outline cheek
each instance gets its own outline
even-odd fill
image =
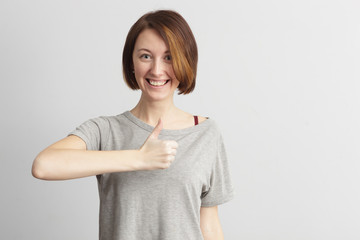
[[[172,66],[169,66],[167,70],[167,72],[170,77],[170,78],[175,79],[176,79],[176,77]]]
[[[136,61],[135,60],[133,65],[135,73],[137,73],[141,72],[142,66],[140,65],[142,64]]]
[[[171,88],[173,89],[177,89],[179,85],[179,81],[175,78],[175,75],[173,79],[172,77]]]
[[[137,82],[139,78],[140,79],[141,77],[145,77],[144,76],[147,72],[146,66],[145,66],[141,64],[136,64],[135,62],[134,67],[134,71],[135,77],[137,80]]]

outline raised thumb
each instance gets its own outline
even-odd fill
[[[148,138],[149,139],[158,139],[158,137],[163,127],[163,124],[161,118],[160,118],[158,122],[153,131]]]

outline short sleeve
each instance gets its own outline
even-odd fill
[[[110,131],[109,125],[109,121],[104,117],[97,117],[99,118],[94,118],[86,121],[79,126],[74,130],[68,134],[68,136],[73,135],[75,135],[81,138],[86,143],[87,149],[88,150],[100,150],[104,149],[108,140]]]
[[[201,207],[209,207],[219,205],[229,201],[234,197],[234,192],[229,169],[229,164],[228,162],[224,144],[221,135],[218,143],[218,147],[216,159],[214,164],[212,168],[210,179],[210,186],[207,191],[202,193],[201,200]]]

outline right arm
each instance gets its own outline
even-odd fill
[[[174,158],[176,153],[177,143],[173,141],[162,141],[157,139],[162,127],[161,120],[153,132],[145,142],[143,146],[138,150],[101,151],[94,151],[86,150],[86,144],[79,136],[71,135],[51,145],[38,154],[33,163],[32,169],[32,173],[34,177],[45,180],[64,180],[92,176],[105,173],[144,170],[164,169],[169,167]]]
[[[135,150],[119,151],[90,151],[86,150],[86,144],[81,138],[71,135],[51,145],[38,154],[34,161],[32,168],[32,173],[34,177],[45,180],[61,180],[78,178],[96,175],[110,172],[133,171],[140,167],[137,163],[136,159],[139,159],[139,151]]]

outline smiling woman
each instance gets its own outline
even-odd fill
[[[156,30],[152,29],[146,29],[140,33],[136,41],[132,57],[133,61],[133,73],[135,77],[137,85],[142,91],[142,101],[161,100],[165,98],[173,99],[173,95],[179,84],[179,82],[174,73],[170,53],[166,44]]]
[[[189,26],[183,17],[178,13],[171,11],[157,11],[159,12],[145,14],[133,25],[128,34],[125,44],[123,54],[123,72],[125,81],[131,89],[140,89],[133,74],[133,56],[135,45],[138,40],[139,35],[146,29],[150,29],[158,35],[164,42],[171,56],[174,73],[179,82],[179,94],[187,94],[193,91],[195,87],[195,83],[198,57],[197,45],[193,34]]]
[[[191,30],[185,20],[176,12],[163,10],[149,13],[140,18],[130,30],[125,45],[123,55],[123,71],[125,80],[130,89],[141,89],[141,97],[136,106],[131,110],[115,116],[104,116],[88,120],[73,131],[65,138],[48,147],[36,156],[33,166],[33,175],[38,178],[49,180],[63,180],[95,175],[98,181],[100,200],[100,239],[125,239],[129,240],[146,239],[168,240],[189,239],[200,240],[223,239],[222,229],[218,217],[217,206],[230,200],[233,196],[233,190],[229,173],[229,167],[221,134],[213,120],[188,113],[176,107],[173,100],[175,91],[179,89],[179,94],[187,94],[193,91],[195,86],[197,59],[197,46]]]

